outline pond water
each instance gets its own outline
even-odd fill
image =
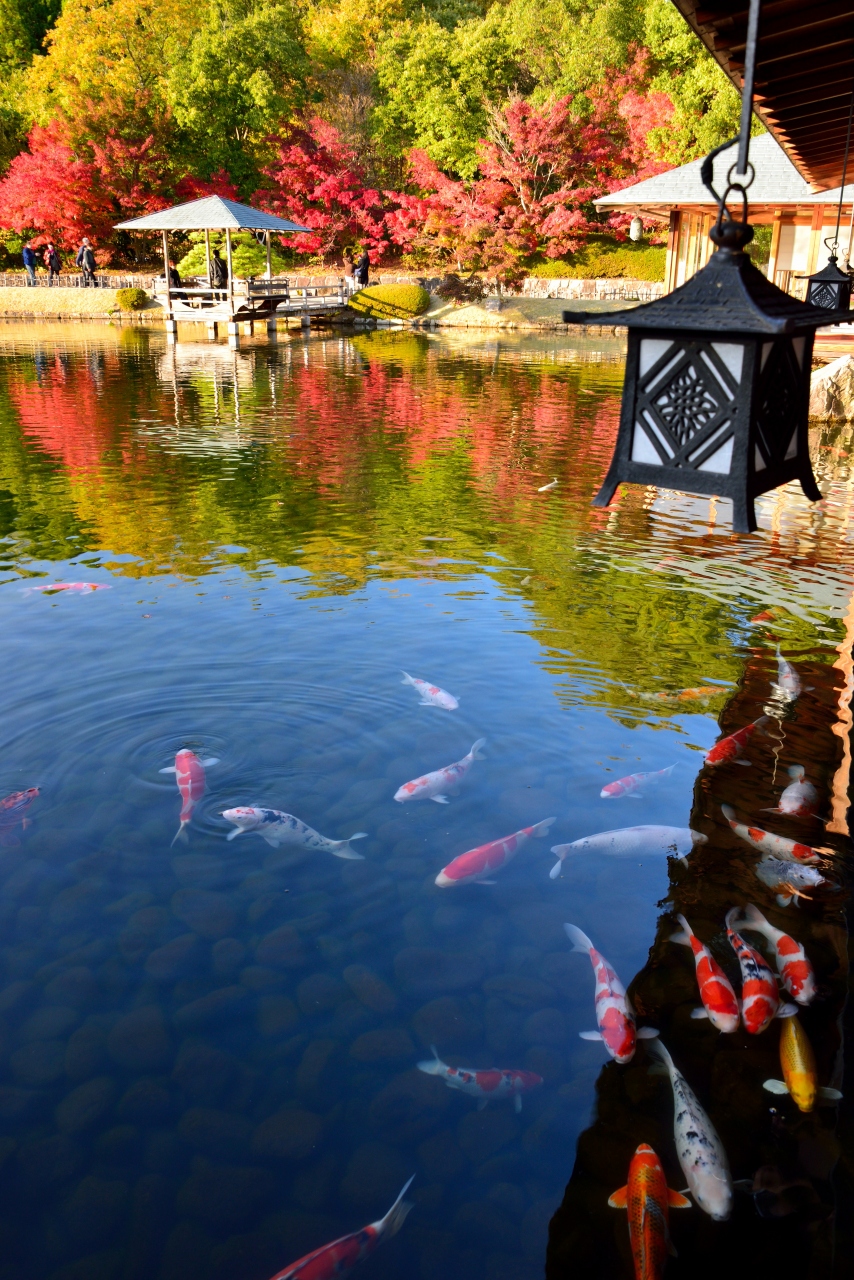
[[[753,872],[760,856],[722,818],[721,802],[768,831],[846,852],[854,566],[849,433],[828,431],[812,439],[824,502],[811,508],[793,487],[760,500],[760,533],[733,538],[727,504],[632,488],[606,512],[589,507],[615,440],[623,365],[620,341],[301,332],[244,342],[240,352],[133,328],[7,325],[0,330],[0,797],[39,787],[27,809],[0,811],[0,1280],[266,1280],[305,1253],[383,1216],[413,1173],[410,1216],[361,1268],[368,1280],[516,1280],[633,1275],[625,1214],[607,1207],[639,1142],[652,1143],[675,1190],[686,1186],[675,1152],[670,1082],[651,1074],[648,1046],[624,1067],[578,1033],[595,1027],[593,970],[565,937],[565,921],[583,928],[601,949],[703,1103],[742,1182],[728,1223],[698,1209],[672,1215],[674,1278],[762,1264],[779,1277],[849,1275],[852,1142],[845,1102],[805,1114],[761,1085],[780,1073],[777,1020],[762,1036],[723,1035],[690,1015],[698,1000],[691,953],[668,940],[682,911],[738,987],[738,966],[723,929],[727,909],[751,902],[807,947],[820,992],[800,1020],[815,1049],[819,1085],[844,1089],[842,1016],[848,969],[842,857],[823,861],[826,883],[785,909]],[[694,829],[707,837],[684,862],[649,848],[626,858],[570,853],[554,879],[552,845],[639,823]],[[289,812],[334,842],[365,831],[349,859],[233,833],[222,811],[247,804]],[[416,1067],[432,1049],[448,1064],[536,1073],[542,1084],[487,1106]],[[435,885],[438,872],[461,853],[553,817],[546,838],[531,838],[489,884]],[[478,738],[486,744],[448,804],[394,801],[400,784],[463,758]],[[174,840],[182,802],[170,767],[181,748],[212,759],[183,840]],[[798,764],[819,793],[815,818],[768,814]],[[704,765],[713,742],[766,714],[738,764]],[[796,701],[772,700],[778,642],[803,686]],[[460,702],[455,710],[423,705],[401,672],[435,682]],[[638,794],[603,800],[599,791],[627,774],[668,771]],[[43,590],[77,582],[110,590]]]

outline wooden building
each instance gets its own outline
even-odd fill
[[[750,190],[750,220],[756,227],[770,227],[770,234],[757,244],[759,265],[776,285],[802,298],[806,287],[802,277],[821,269],[827,263],[829,251],[824,241],[834,236],[840,188],[819,192],[802,176],[772,135],[766,134],[753,139],[750,156],[757,176]],[[717,212],[714,200],[700,179],[701,160],[697,160],[601,198],[595,203],[601,211],[626,211],[668,227],[665,283],[668,292],[682,284],[707,262],[713,247],[707,236]],[[841,262],[847,261],[851,247],[851,228],[854,184],[848,183],[844,191],[838,255]],[[725,153],[715,161],[715,187],[722,191],[726,175],[733,162],[732,153]]]

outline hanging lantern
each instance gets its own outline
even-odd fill
[[[718,202],[720,214],[709,235],[717,249],[705,267],[667,296],[629,311],[610,314],[564,312],[564,322],[625,325],[629,335],[620,427],[613,460],[593,505],[607,506],[620,482],[666,487],[702,495],[728,497],[733,501],[733,530],[750,533],[757,528],[753,503],[757,495],[797,479],[809,500],[821,499],[812,471],[808,447],[808,411],[813,341],[816,328],[854,318],[854,313],[827,310],[791,297],[775,286],[754,266],[744,249],[754,235],[747,221],[747,184],[730,183],[722,199],[712,188],[712,160],[728,143],[712,152],[703,165],[702,177]],[[734,189],[742,195],[744,220],[733,220],[725,202]]]
[[[807,277],[799,277],[808,279],[806,300],[815,306],[833,310],[846,310],[850,307],[851,291],[851,275],[838,267],[836,253],[831,251],[827,265],[819,272]],[[831,246],[827,240],[825,243],[833,250],[837,247],[835,243]]]

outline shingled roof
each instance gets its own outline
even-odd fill
[[[682,205],[714,207],[715,201],[700,179],[701,158],[684,165],[607,195],[595,201],[596,208],[607,210],[644,208],[665,210]],[[749,191],[750,205],[795,205],[825,203],[833,193],[827,192],[817,195],[801,175],[772,136],[766,134],[752,139],[750,147],[750,159],[757,175]],[[715,187],[722,192],[726,184],[726,175],[735,162],[736,152],[735,147],[717,157],[714,163]],[[835,199],[840,196],[837,188]]]

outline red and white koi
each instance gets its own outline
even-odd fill
[[[421,695],[421,706],[432,706],[451,711],[459,708],[459,701],[450,693],[435,685],[418,678],[414,678],[404,671],[402,683],[412,686]]]
[[[317,1249],[275,1274],[270,1280],[338,1280],[349,1273],[354,1266],[372,1254],[383,1239],[391,1238],[400,1230],[413,1204],[402,1199],[414,1179],[414,1174],[405,1185],[391,1208],[383,1218]]]
[[[575,925],[565,924],[564,929],[573,946],[573,951],[587,952],[593,968],[596,982],[594,999],[598,1031],[582,1032],[579,1038],[592,1041],[603,1041],[608,1052],[619,1064],[629,1063],[634,1056],[637,1039],[652,1039],[658,1035],[657,1030],[647,1027],[636,1029],[635,1015],[624,988],[615,972],[604,957],[598,952],[587,935]]]
[[[70,583],[61,582],[49,584],[39,584],[25,589],[31,592],[48,593],[70,591],[87,594],[100,590],[111,589],[111,584],[88,582],[74,582]]]
[[[792,1016],[796,1011],[796,1006],[780,1003],[777,979],[762,955],[747,944],[734,927],[738,919],[739,907],[733,907],[727,914],[725,921],[728,938],[739,960],[742,978],[742,1021],[746,1031],[754,1035],[762,1033],[774,1018]]]
[[[613,1193],[608,1200],[609,1207],[628,1210],[628,1226],[635,1271],[635,1280],[661,1280],[669,1253],[675,1252],[669,1234],[668,1208],[693,1208],[686,1196],[668,1188],[661,1164],[654,1150],[645,1143],[637,1147],[630,1164],[627,1184]]]
[[[358,832],[344,840],[332,840],[322,835],[293,815],[284,812],[257,806],[242,806],[223,811],[222,816],[237,827],[226,838],[231,841],[241,834],[256,833],[275,849],[284,844],[293,844],[316,851],[328,852],[337,857],[350,860],[363,860],[363,856],[350,848],[350,841],[367,837],[367,833]]]
[[[734,811],[729,805],[722,805],[721,809],[732,830],[744,840],[765,855],[783,861],[802,865],[813,865],[819,862],[821,855],[817,850],[805,844],[767,832],[757,827],[747,826],[738,822]]]
[[[464,883],[494,884],[494,880],[487,878],[504,867],[531,838],[545,837],[556,818],[550,817],[501,839],[496,840],[475,848],[460,855],[442,869],[434,881],[438,887],[450,887]]]
[[[780,860],[766,854],[754,867],[754,873],[758,879],[776,894],[776,900],[779,906],[786,907],[794,900],[796,906],[800,897],[810,898],[802,890],[807,887],[817,887],[828,882],[814,867]]]
[[[762,715],[754,722],[718,741],[709,751],[705,757],[706,764],[713,766],[729,762],[733,762],[749,766],[750,761],[743,761],[739,759],[743,751],[756,729],[764,724],[768,719],[767,715]]]
[[[629,775],[606,785],[600,792],[600,798],[609,799],[621,798],[625,796],[641,797],[644,788],[655,784],[672,773],[674,766],[672,765],[662,770],[654,772],[641,772]]]
[[[160,769],[160,773],[165,774],[174,773],[182,800],[179,827],[173,840],[172,845],[179,839],[186,841],[188,838],[186,829],[192,818],[195,808],[204,795],[206,782],[205,769],[219,763],[217,758],[202,760],[190,749],[182,749],[177,752],[174,765]]]
[[[802,946],[787,934],[771,925],[758,909],[753,904],[747,904],[743,909],[740,917],[733,926],[740,930],[746,929],[761,934],[774,949],[777,970],[785,988],[797,1003],[803,1006],[809,1005],[816,997],[816,983],[814,970]]]
[[[697,938],[684,916],[678,914],[677,919],[682,928],[671,936],[671,942],[691,947],[694,956],[697,981],[703,1008],[694,1009],[691,1016],[696,1019],[708,1017],[713,1026],[722,1033],[734,1033],[739,1027],[739,1007],[735,993],[724,972],[705,945]]]
[[[442,1077],[449,1088],[455,1089],[476,1098],[478,1111],[484,1109],[490,1100],[498,1100],[513,1097],[514,1107],[517,1113],[522,1110],[522,1094],[542,1085],[543,1081],[540,1076],[532,1072],[522,1070],[495,1068],[481,1069],[453,1067],[440,1060],[435,1046],[431,1046],[432,1059],[420,1061],[417,1065],[418,1069],[427,1074]]]
[[[23,816],[26,810],[39,795],[41,790],[36,787],[12,793],[0,800],[0,845],[17,844],[17,838],[11,835],[12,829],[20,822],[24,829],[28,824],[29,820]]]
[[[794,780],[783,790],[777,807],[765,809],[765,812],[779,813],[795,817],[805,817],[812,816],[816,811],[818,795],[815,788],[810,782],[804,781],[805,769],[801,766],[793,765],[788,770],[788,774]]]
[[[707,1114],[675,1065],[668,1051],[660,1041],[656,1040],[648,1046],[650,1054],[659,1059],[670,1079],[674,1104],[674,1138],[679,1162],[691,1193],[699,1207],[716,1221],[726,1221],[731,1214],[733,1186],[725,1149]],[[653,1070],[661,1070],[657,1065]]]
[[[549,874],[553,880],[561,874],[563,861],[571,855],[583,853],[597,853],[619,858],[630,858],[661,855],[672,856],[682,860],[686,859],[696,846],[707,843],[707,836],[691,829],[656,825],[641,825],[597,833],[570,843],[553,846],[551,852],[557,855],[558,861]]]
[[[447,792],[456,788],[465,777],[474,761],[482,758],[481,749],[487,740],[480,738],[475,742],[467,755],[455,763],[403,784],[394,795],[394,800],[403,803],[413,800],[431,800],[437,803],[448,804]]]

